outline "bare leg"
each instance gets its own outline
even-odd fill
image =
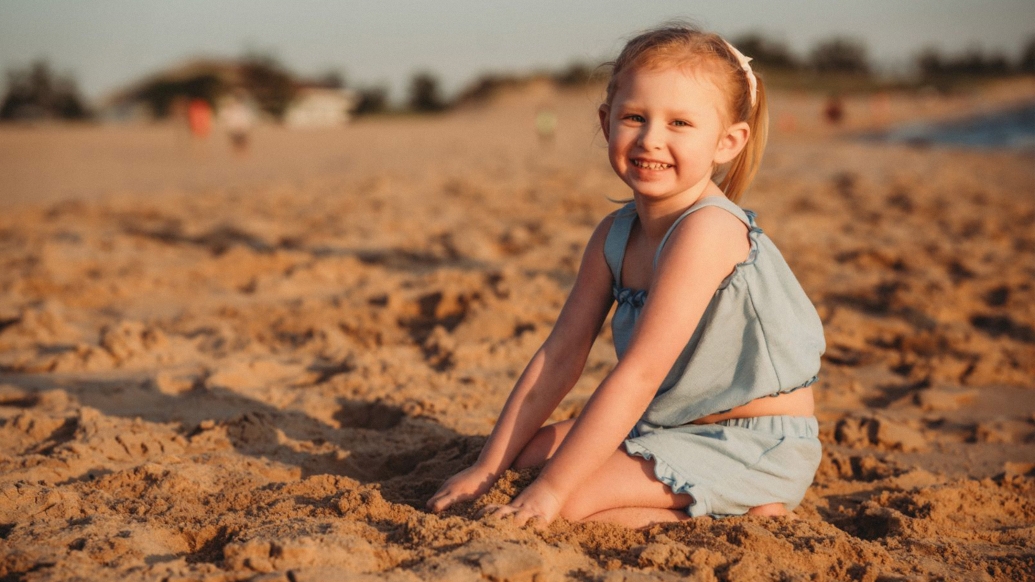
[[[656,479],[653,468],[654,463],[643,458],[629,455],[623,450],[616,450],[608,460],[581,486],[571,495],[561,511],[561,515],[571,521],[595,520],[614,521],[633,527],[642,527],[660,521],[675,521],[679,513],[665,510],[681,510],[692,503],[693,498],[686,494],[675,495],[668,486]]]
[[[605,510],[587,517],[582,521],[590,521],[612,523],[635,529],[643,528],[660,523],[668,523],[688,520],[693,518],[681,509],[673,509],[638,507],[625,507]]]
[[[680,521],[691,518],[682,510],[692,502],[692,495],[674,495],[668,487],[656,479],[653,469],[653,461],[629,455],[621,449],[590,479],[590,483],[576,491],[574,496],[593,495],[604,493],[596,490],[602,488],[608,493],[620,495],[620,489],[632,487],[630,505],[603,507],[592,511],[592,499],[572,499],[561,514],[572,521],[596,521],[616,523],[633,528],[641,528],[657,523]],[[542,427],[519,454],[511,467],[519,469],[541,465],[553,456],[574,424],[574,418]],[[747,514],[775,517],[793,515],[782,503],[772,503],[751,508]],[[639,493],[645,493],[662,505],[656,506],[648,503],[646,497],[640,497]],[[603,473],[609,467],[618,473],[607,474]],[[637,487],[643,487],[649,491],[641,492]],[[582,515],[568,513],[578,510]],[[631,475],[633,482],[628,482]]]

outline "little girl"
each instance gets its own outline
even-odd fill
[[[504,470],[545,464],[536,480],[505,506],[490,506],[486,511],[522,524],[535,517],[543,526],[555,519],[606,521],[637,527],[703,515],[784,515],[800,503],[822,456],[812,392],[825,344],[818,315],[772,241],[755,224],[754,215],[736,204],[756,172],[766,143],[768,117],[764,87],[744,56],[719,36],[682,26],[669,26],[643,33],[628,43],[615,62],[599,117],[613,171],[632,189],[633,201],[604,219],[591,236],[573,289],[551,333],[518,380],[476,463],[447,480],[427,504],[433,512],[486,493]],[[618,303],[611,322],[618,362],[575,419],[542,426],[580,376],[595,338],[614,302]]]

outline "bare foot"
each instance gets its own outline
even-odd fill
[[[786,517],[790,519],[797,519],[797,516],[792,512],[788,511],[784,505],[780,503],[771,503],[751,508],[747,513],[749,515],[758,515],[770,517]]]

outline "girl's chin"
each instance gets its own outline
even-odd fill
[[[634,189],[650,189],[669,188],[673,185],[670,177],[659,173],[644,175],[633,175],[625,182]]]
[[[650,183],[637,183],[629,184],[631,187],[636,197],[652,200],[659,200],[675,198],[685,196],[694,196],[694,187],[684,188],[677,187],[671,184],[651,184]]]
[[[638,197],[651,200],[659,200],[669,198],[673,194],[671,190],[664,189],[638,188],[633,188],[634,194]]]
[[[628,180],[627,184],[636,191],[640,191],[645,193],[652,192],[657,193],[666,192],[670,192],[677,189],[675,184],[670,180],[662,178],[656,179],[636,179]]]

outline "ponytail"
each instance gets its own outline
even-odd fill
[[[746,120],[749,125],[750,131],[748,140],[743,149],[728,165],[728,169],[719,184],[720,188],[731,201],[737,203],[754,178],[759,168],[767,142],[769,119],[766,92],[762,78],[755,73],[757,80],[756,105],[750,108],[750,112]]]

